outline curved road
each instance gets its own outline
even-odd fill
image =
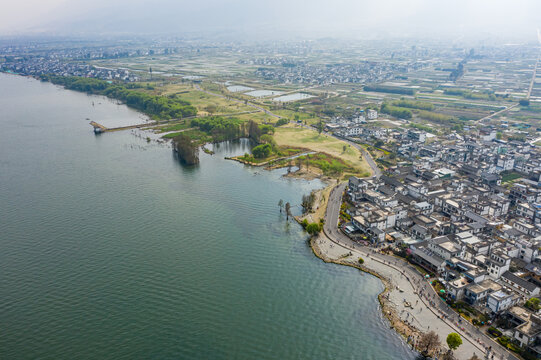
[[[367,161],[373,172],[375,177],[377,178],[381,177],[382,173],[378,166],[377,165],[374,161],[370,153],[363,147],[357,143],[347,138],[340,137],[333,135],[332,136],[342,140],[353,146],[359,150],[363,155],[363,156]]]
[[[370,153],[364,148],[362,146],[346,137],[337,136],[332,133],[326,132],[324,130],[323,134],[330,136],[345,142],[353,146],[360,151],[363,156],[372,170],[374,176],[377,178],[381,177],[382,173],[380,169],[375,162],[372,157]],[[302,124],[301,127],[313,130],[314,127]]]
[[[339,246],[351,251],[360,252],[363,256],[367,256],[394,269],[399,272],[404,272],[409,278],[409,282],[420,290],[415,284],[427,284],[423,277],[414,267],[402,260],[392,256],[374,253],[372,248],[355,243],[338,229],[338,220],[339,212],[342,201],[342,195],[347,185],[345,182],[336,186],[331,190],[325,215],[325,219],[323,231],[327,238]],[[445,314],[449,317],[442,321],[460,334],[463,338],[481,351],[486,354],[486,350],[475,338],[479,339],[485,344],[490,345],[492,349],[490,355],[494,355],[495,359],[519,359],[468,322],[463,319],[459,326],[452,319],[457,319],[457,314],[453,311],[448,309],[447,305],[436,299],[438,295],[430,285],[427,289],[436,300],[433,305],[428,304],[424,298],[419,296],[420,301],[425,303],[426,307],[437,316],[440,314]],[[396,266],[390,264],[398,264]]]

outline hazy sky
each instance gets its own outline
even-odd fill
[[[0,34],[13,34],[31,32],[53,32],[59,34],[167,33],[174,34],[220,31],[240,35],[297,33],[304,36],[326,36],[371,37],[379,35],[424,35],[460,37],[471,33],[481,37],[490,34],[535,37],[536,28],[541,27],[541,0],[315,0],[152,0],[16,0],[12,1],[2,0],[3,4],[0,14]]]

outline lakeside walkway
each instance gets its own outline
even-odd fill
[[[454,352],[457,359],[466,360],[470,358],[475,354],[481,358],[486,357],[490,359],[519,359],[514,355],[506,350],[464,319],[460,318],[438,295],[427,280],[410,264],[399,258],[378,253],[372,248],[355,243],[337,229],[339,211],[343,192],[347,184],[340,184],[331,191],[325,217],[324,232],[312,243],[327,260],[358,265],[358,258],[362,257],[365,261],[363,266],[379,274],[390,281],[391,287],[388,300],[401,320],[424,332],[432,330],[438,334],[443,346],[448,333],[455,332],[460,334],[464,343]],[[353,254],[348,257],[343,257],[350,252]],[[407,301],[412,306],[405,306]]]

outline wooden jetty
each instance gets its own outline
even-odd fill
[[[99,133],[107,132],[124,130],[138,128],[150,126],[155,125],[155,123],[149,123],[119,127],[110,128],[106,127],[105,126],[94,121],[90,121],[90,125],[92,125],[94,129],[94,133],[98,134]]]

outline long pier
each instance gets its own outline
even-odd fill
[[[97,133],[126,130],[131,129],[145,127],[155,125],[155,123],[148,123],[135,125],[131,125],[120,127],[109,128],[105,126],[94,121],[91,121],[90,124],[94,128],[94,132]]]

